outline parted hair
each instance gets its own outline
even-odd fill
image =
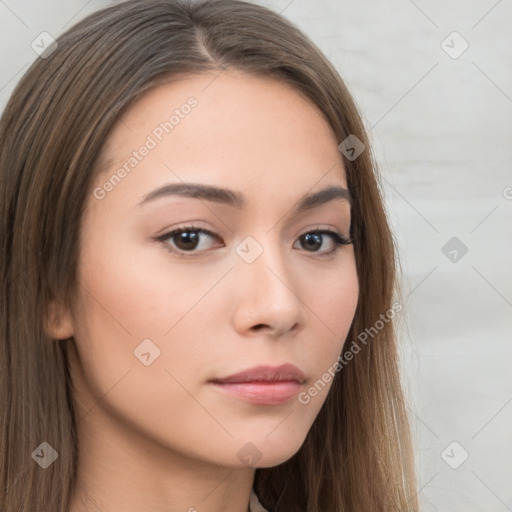
[[[38,58],[18,82],[0,119],[0,267],[1,293],[0,324],[0,511],[7,512],[68,512],[79,455],[72,384],[63,340],[51,340],[43,328],[50,301],[72,305],[77,291],[77,264],[80,247],[80,227],[100,151],[116,120],[143,92],[175,76],[229,68],[280,79],[306,95],[323,113],[340,143],[353,134],[366,146],[356,160],[343,157],[349,191],[353,199],[351,232],[355,253],[360,291],[356,312],[346,340],[353,340],[388,310],[399,292],[396,244],[388,223],[379,174],[364,125],[350,92],[335,68],[309,38],[291,22],[270,9],[240,0],[128,0],[91,14],[57,38],[53,52]],[[400,379],[395,321],[388,321],[341,371],[337,372],[325,402],[300,449],[293,457],[276,467],[256,469],[254,488],[262,504],[272,512],[411,512],[418,510],[411,438]],[[58,451],[58,460],[43,471],[30,456],[43,439]]]

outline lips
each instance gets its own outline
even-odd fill
[[[304,375],[296,366],[289,364],[285,364],[280,366],[260,366],[219,379],[214,379],[209,382],[218,390],[223,393],[251,403],[257,405],[277,405],[285,403],[289,401],[298,394],[302,385],[305,381]]]
[[[225,378],[219,379],[214,379],[213,382],[218,383],[237,383],[260,382],[272,382],[295,381],[301,384],[304,382],[305,378],[303,373],[296,367],[290,364],[284,364],[280,366],[259,366],[246,371],[231,375]]]

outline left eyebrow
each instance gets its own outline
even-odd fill
[[[228,205],[239,209],[243,209],[247,203],[245,197],[239,192],[224,188],[209,185],[193,183],[175,183],[163,186],[145,195],[139,206],[160,198],[175,195],[216,202]],[[336,199],[344,200],[352,204],[352,198],[349,191],[345,188],[332,185],[321,190],[302,197],[298,202],[295,211],[298,212],[318,207],[326,203]]]

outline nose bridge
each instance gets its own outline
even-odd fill
[[[257,234],[258,240],[253,236],[247,236],[236,248],[236,252],[238,256],[236,264],[240,269],[241,274],[249,273],[251,275],[250,280],[256,280],[256,284],[270,285],[274,288],[279,289],[283,287],[291,293],[287,286],[294,285],[290,281],[290,267],[283,250],[275,236],[271,234]]]
[[[236,248],[236,256],[235,263],[237,279],[239,280],[238,310],[244,321],[246,327],[263,324],[273,329],[283,332],[294,327],[297,323],[302,324],[304,312],[304,306],[299,296],[293,281],[292,270],[286,254],[275,235],[265,233],[254,236],[247,236]]]

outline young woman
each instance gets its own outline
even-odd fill
[[[0,511],[206,512],[352,512],[417,511],[412,451],[399,377],[394,325],[400,306],[395,278],[395,252],[368,139],[359,114],[341,78],[315,45],[291,23],[266,8],[240,1],[129,0],[89,16],[56,40],[29,69],[12,94],[0,122],[1,258],[0,427]]]

